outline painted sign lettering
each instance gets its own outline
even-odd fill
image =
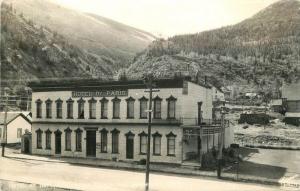
[[[123,96],[128,96],[128,90],[104,90],[100,91],[73,91],[72,93],[72,97],[106,97]]]

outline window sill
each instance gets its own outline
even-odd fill
[[[82,152],[82,150],[77,150],[74,152]],[[69,151],[71,150],[66,150]]]
[[[146,153],[139,153],[139,155],[146,155]]]
[[[56,117],[56,119],[62,119],[62,117]]]
[[[112,152],[112,154],[121,154],[118,152]]]
[[[41,147],[37,147],[37,149],[44,149]]]
[[[65,151],[73,151],[70,149],[65,149]]]
[[[45,117],[48,119],[52,119],[52,117]]]
[[[73,119],[73,117],[67,117],[67,119]]]
[[[102,117],[99,119],[108,119],[108,117]]]
[[[155,119],[161,120],[163,118],[159,117],[161,118],[152,118]]]
[[[120,117],[114,117],[111,119],[120,119]]]
[[[167,154],[167,156],[172,157],[176,157],[176,155],[174,154]]]
[[[88,119],[96,119],[96,117],[91,117]]]
[[[161,154],[153,154],[153,156],[161,156]]]
[[[51,150],[51,148],[47,148],[44,150]]]
[[[174,117],[167,117],[167,120],[176,120],[176,118]]]
[[[148,117],[140,117],[140,119],[148,119]]]
[[[127,119],[134,119],[134,117],[127,117]]]
[[[77,119],[86,119],[81,117],[79,118]]]
[[[100,153],[109,153],[106,151],[100,151]],[[113,152],[112,154],[114,154]]]

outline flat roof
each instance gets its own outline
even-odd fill
[[[145,89],[147,88],[143,80],[124,80],[106,81],[99,79],[54,79],[52,80],[38,80],[29,82],[29,86],[33,92],[48,91],[57,91],[80,90],[91,90],[99,88],[104,89]],[[159,79],[153,81],[156,88],[183,88],[184,81],[192,82],[190,78],[175,78],[169,79],[171,78]],[[212,88],[208,85],[196,83],[200,86],[207,88]]]

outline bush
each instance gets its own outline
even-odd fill
[[[140,165],[146,165],[146,159],[141,159],[139,162]]]

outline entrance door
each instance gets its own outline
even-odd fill
[[[61,134],[63,134],[59,131],[58,131],[56,132],[55,133],[55,154],[61,154]]]
[[[134,153],[134,136],[127,136],[126,139],[126,158],[129,159],[133,159]]]
[[[202,102],[198,102],[198,125],[201,125],[202,121]]]
[[[87,130],[86,133],[86,155],[90,157],[96,157],[96,131],[92,130]]]
[[[29,138],[25,137],[24,140],[24,152],[27,154],[29,154],[30,150],[29,151],[30,143]]]

